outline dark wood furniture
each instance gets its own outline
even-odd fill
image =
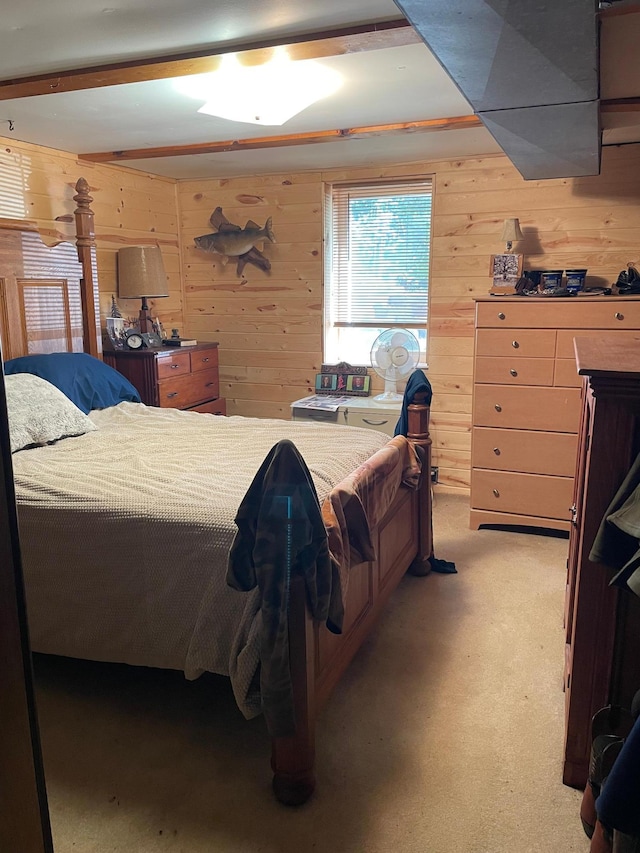
[[[226,415],[226,403],[219,393],[218,344],[214,342],[203,342],[191,347],[175,347],[153,348],[137,350],[105,351],[103,357],[105,363],[121,372],[137,389],[145,405],[182,409],[214,414]]]
[[[315,721],[322,706],[379,617],[389,597],[407,571],[420,576],[429,573],[432,550],[431,483],[431,439],[429,433],[429,408],[419,394],[408,408],[408,437],[420,450],[425,473],[417,490],[401,485],[387,514],[371,532],[378,559],[352,567],[346,602],[343,634],[335,636],[310,616],[302,579],[294,576],[290,584],[289,639],[297,728],[293,737],[272,739],[273,786],[279,800],[287,804],[302,804],[314,790]],[[58,350],[82,350],[100,356],[100,332],[96,324],[97,291],[93,218],[86,180],[80,179],[76,185],[77,255],[70,243],[50,249],[40,240],[35,223],[0,219],[0,335],[11,357]],[[215,404],[218,399],[217,368],[209,379],[209,361],[199,373],[191,365],[192,355],[217,354],[216,344],[203,344],[204,349],[136,352],[122,362],[146,364],[156,381],[152,386],[157,392],[165,378],[156,368],[189,358],[189,371],[166,381],[178,384],[184,375],[185,385],[205,379],[202,386],[210,389],[206,399]],[[34,288],[54,286],[57,293],[75,295],[79,310],[71,313],[60,299],[60,316],[52,314],[51,300],[34,298]],[[190,399],[193,408],[204,411],[197,399],[186,394],[180,399],[172,397],[165,401],[173,407]],[[24,253],[29,250],[29,279],[25,278]],[[33,318],[47,320],[34,329]],[[31,301],[27,312],[25,305],[27,296]],[[62,252],[60,264],[54,259]]]
[[[610,702],[629,707],[633,695],[640,685],[640,600],[629,591],[608,586],[615,570],[589,561],[589,554],[602,519],[640,448],[640,336],[634,339],[606,338],[576,338],[575,346],[578,371],[583,377],[583,401],[575,489],[574,518],[570,533],[565,614],[566,642],[565,669],[565,736],[563,781],[568,785],[581,788],[586,784],[591,743],[591,718],[596,711]]]

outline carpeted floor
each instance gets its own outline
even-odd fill
[[[562,786],[563,694],[561,690],[564,641],[562,624],[567,540],[548,536],[468,528],[468,505],[464,499],[438,495],[434,515],[436,555],[457,562],[459,574],[403,579],[378,629],[357,656],[322,715],[317,738],[318,789],[312,801],[296,811],[277,805],[270,790],[269,745],[261,719],[247,722],[238,713],[226,680],[212,677],[189,683],[180,674],[39,657],[36,661],[37,695],[56,853],[160,853],[557,853],[589,850],[578,815],[581,793]]]

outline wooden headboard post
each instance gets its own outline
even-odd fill
[[[407,437],[422,449],[423,453],[419,508],[419,545],[418,554],[409,570],[411,574],[421,576],[428,573],[431,569],[430,559],[433,555],[431,459],[432,442],[429,429],[430,407],[426,402],[427,392],[417,392],[407,411],[408,419],[408,426]]]
[[[102,341],[99,326],[98,293],[95,259],[95,245],[94,214],[90,207],[93,199],[89,194],[89,183],[83,178],[79,178],[75,186],[76,192],[74,199],[78,207],[74,211],[76,227],[76,241],[78,257],[82,267],[82,277],[80,285],[83,331],[84,351],[93,356],[100,358],[102,354]]]

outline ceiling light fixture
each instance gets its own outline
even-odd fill
[[[221,117],[232,121],[268,125],[281,125],[315,102],[335,92],[342,84],[342,78],[338,73],[312,60],[292,62],[283,48],[277,48],[272,59],[265,64],[257,66],[245,66],[240,63],[236,54],[227,54],[222,57],[219,70],[206,74],[195,75],[177,80],[175,84],[178,91],[189,96],[202,99],[206,103],[197,111],[206,114]]]

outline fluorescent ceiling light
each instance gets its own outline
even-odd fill
[[[176,81],[176,89],[182,93],[205,101],[199,112],[224,118],[232,121],[268,125],[281,125],[315,102],[335,92],[342,84],[341,75],[312,60],[292,62],[282,49],[277,49],[274,58],[265,64],[257,66],[243,66],[234,54],[223,55],[219,71],[182,78]]]

